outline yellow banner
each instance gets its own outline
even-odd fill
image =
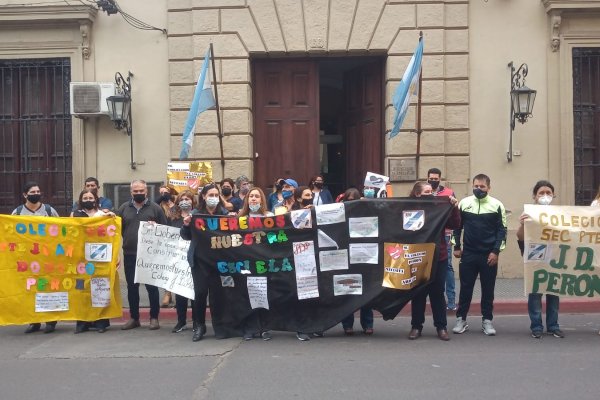
[[[433,259],[436,250],[436,246],[432,243],[412,244],[390,243],[384,243],[385,252],[384,255],[384,277],[383,286],[385,287],[403,290],[407,290],[426,283],[429,279],[431,274]]]
[[[599,259],[594,255],[600,252],[600,209],[596,207],[580,206],[557,206],[525,205],[524,212],[531,217],[525,224],[524,275],[525,293],[543,293],[571,297],[600,297],[600,276]]]
[[[86,218],[62,218],[31,216],[14,216],[0,215],[0,311],[0,325],[21,324],[62,320],[77,320],[92,321],[105,318],[117,318],[122,316],[122,306],[118,275],[116,269],[121,243],[121,219],[108,217]]]

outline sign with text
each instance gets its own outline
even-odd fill
[[[189,242],[180,237],[180,228],[151,223],[141,223],[138,230],[138,241],[136,263],[135,282],[153,285],[193,300],[194,296],[193,282],[187,256]]]
[[[525,205],[524,212],[531,217],[525,224],[524,276],[526,293],[544,293],[567,297],[600,297],[600,276],[599,261],[595,254],[600,254],[600,215],[597,208],[582,206],[557,206]]]
[[[117,318],[123,315],[117,270],[118,253],[121,246],[121,221],[120,217],[63,218],[28,216],[12,216],[0,215],[0,310],[0,325],[21,324],[62,320],[76,320],[91,321],[107,318]]]
[[[297,215],[287,214],[269,217],[243,217],[194,215],[191,224],[195,268],[200,268],[208,280],[212,321],[217,337],[239,336],[242,332],[272,330],[316,332],[328,329],[356,310],[367,305],[381,312],[385,319],[394,318],[407,302],[429,282],[434,273],[437,246],[452,207],[447,198],[427,199],[365,199],[307,209],[312,224],[298,224]],[[417,231],[402,229],[402,211],[418,209],[427,216],[421,229]],[[400,256],[389,255],[390,247],[400,247]],[[401,275],[397,272],[400,268],[405,268]]]

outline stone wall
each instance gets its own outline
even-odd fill
[[[252,90],[250,63],[252,57],[293,57],[387,54],[385,83],[386,115],[385,127],[388,131],[392,127],[393,109],[391,102],[393,92],[403,74],[417,43],[419,31],[423,31],[425,46],[423,66],[423,92],[421,158],[419,177],[424,177],[429,167],[440,167],[451,183],[464,189],[469,177],[469,121],[468,60],[469,54],[468,1],[391,0],[168,0],[171,138],[171,156],[176,159],[180,148],[182,130],[204,54],[211,41],[214,47],[219,96],[224,134],[225,176],[252,175]],[[221,178],[220,155],[215,112],[205,112],[197,123],[198,138],[189,158],[213,161],[215,178]],[[416,148],[415,121],[413,104],[404,124],[403,134],[386,143],[386,157],[414,156]],[[398,190],[402,192],[407,189],[399,185]]]

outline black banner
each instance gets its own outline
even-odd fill
[[[202,268],[208,278],[212,323],[217,337],[239,336],[246,332],[272,330],[316,332],[328,329],[356,310],[367,305],[380,312],[386,320],[394,318],[411,298],[428,283],[435,274],[438,246],[451,206],[446,197],[429,199],[396,198],[353,201],[322,206],[272,217],[214,217],[195,214],[191,225],[195,268]]]

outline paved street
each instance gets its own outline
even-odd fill
[[[169,333],[173,323],[166,322],[160,331],[150,331],[144,328],[124,333],[116,324],[105,334],[90,332],[73,336],[73,324],[60,323],[56,333],[49,335],[38,333],[24,336],[22,326],[0,328],[0,398],[4,400],[41,398],[47,400],[85,398],[93,394],[108,399],[278,399],[283,398],[314,399],[462,399],[475,398],[498,399],[596,399],[600,388],[598,373],[600,314],[560,315],[561,326],[567,335],[565,340],[547,336],[538,341],[528,336],[528,317],[501,315],[495,319],[498,337],[485,337],[480,330],[480,317],[470,317],[471,330],[463,335],[451,335],[452,339],[448,344],[437,340],[429,315],[423,337],[415,341],[406,340],[410,321],[406,316],[386,322],[376,318],[374,336],[344,337],[339,326],[327,332],[326,337],[300,343],[292,333],[274,332],[274,339],[267,343],[258,339],[246,343],[239,339],[217,340],[209,336],[200,343],[191,343],[191,330],[178,334]]]

